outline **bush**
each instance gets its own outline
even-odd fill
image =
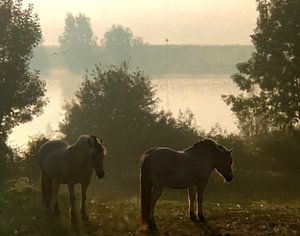
[[[24,171],[26,175],[29,179],[30,183],[36,182],[39,178],[40,174],[40,170],[38,162],[38,152],[41,146],[48,141],[49,141],[49,139],[42,135],[36,135],[29,141],[27,145],[27,149],[24,153],[24,155],[25,159],[19,163],[19,165],[24,167]]]
[[[178,149],[186,147],[199,139],[197,129],[191,126],[193,117],[189,114],[181,114],[179,119],[175,119],[171,114],[163,111],[157,111],[157,101],[154,97],[155,93],[150,80],[142,71],[138,70],[134,72],[130,72],[126,64],[116,66],[111,66],[107,67],[97,66],[90,74],[86,74],[84,81],[76,94],[77,101],[67,105],[65,121],[61,126],[61,131],[65,134],[68,141],[74,142],[79,135],[85,133],[98,135],[103,138],[108,150],[108,157],[106,161],[107,168],[111,178],[115,180],[123,179],[121,185],[128,184],[138,186],[139,164],[139,156],[147,149],[154,146],[170,146]]]
[[[272,171],[288,173],[292,175],[299,175],[299,169],[300,161],[299,157],[300,149],[299,142],[300,144],[300,131],[297,130],[290,134],[280,131],[275,131],[268,134],[257,137],[253,142],[253,144],[256,148],[254,154],[255,158],[259,159],[262,167],[265,169],[272,170]]]
[[[5,144],[6,143],[1,141],[1,137],[0,140],[0,183],[4,179],[6,167],[7,161],[9,159],[8,157],[12,155],[12,153],[11,149]]]

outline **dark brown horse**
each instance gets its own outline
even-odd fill
[[[93,171],[94,170],[99,178],[103,178],[105,174],[103,168],[103,160],[105,156],[105,148],[102,142],[97,137],[88,135],[81,135],[73,145],[69,145],[67,142],[60,140],[54,140],[46,143],[39,149],[39,161],[41,169],[41,177],[42,199],[43,203],[47,210],[51,210],[51,202],[54,212],[59,213],[57,194],[58,195],[60,184],[67,184],[69,192],[71,206],[70,211],[71,220],[74,225],[78,222],[75,209],[75,192],[74,188],[75,184],[80,183],[82,196],[81,212],[82,220],[86,221],[88,218],[85,205],[87,188],[88,188]]]
[[[196,221],[205,222],[205,219],[202,208],[203,191],[213,170],[215,170],[224,177],[226,181],[230,182],[233,178],[232,167],[233,160],[231,155],[232,150],[229,151],[224,147],[209,139],[205,139],[196,143],[192,146],[182,151],[178,151],[168,148],[160,147],[150,149],[143,154],[141,158],[141,230],[156,229],[154,218],[154,211],[155,205],[163,190],[163,187],[167,187],[180,189],[184,188],[188,189],[189,203],[189,213],[192,221]],[[196,192],[198,203],[198,219],[195,213],[195,206]]]

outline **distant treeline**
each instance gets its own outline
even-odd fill
[[[109,64],[114,64],[126,61],[131,68],[140,68],[147,74],[161,74],[165,73],[180,74],[231,74],[236,72],[235,65],[240,62],[246,61],[254,50],[254,47],[249,45],[158,45],[152,45],[142,44],[120,50],[97,46],[91,49],[64,50],[57,46],[42,46],[36,49],[34,53],[34,57],[31,65],[32,69],[40,70],[43,74],[55,69],[68,69],[75,73],[83,74],[84,70],[92,68],[94,64],[99,63],[104,65]]]

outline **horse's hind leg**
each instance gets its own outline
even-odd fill
[[[77,225],[78,221],[76,214],[75,201],[76,201],[75,192],[75,188],[74,190],[75,184],[73,183],[68,183],[68,187],[70,200],[70,206],[71,204],[70,211],[70,215],[72,224],[73,224]]]
[[[198,205],[197,203],[198,207],[198,218],[201,223],[205,223],[206,221],[206,220],[203,213],[203,193],[205,186],[206,185],[198,185],[197,188],[197,195]]]
[[[84,181],[81,185],[82,202],[81,205],[81,217],[83,221],[87,221],[88,219],[88,217],[86,211],[86,206],[85,201],[86,203],[86,197],[87,189],[89,185],[89,181],[85,182]]]
[[[55,214],[59,214],[60,213],[58,203],[58,195],[60,184],[61,183],[59,183],[55,181],[54,180],[53,189],[53,209]]]
[[[45,171],[42,171],[41,174],[41,182],[42,200],[43,204],[45,207],[47,212],[50,212],[51,210],[51,204],[53,188],[53,180],[49,177]]]
[[[150,207],[149,220],[148,225],[149,223],[149,229],[155,229],[157,228],[155,223],[154,216],[154,211],[156,203],[159,197],[161,196],[163,188],[163,187],[158,186],[160,187],[153,187],[151,195],[151,202]]]
[[[197,218],[195,212],[195,203],[196,195],[196,191],[194,187],[194,186],[190,187],[188,189],[189,207],[189,211],[190,219],[195,222],[197,221]]]

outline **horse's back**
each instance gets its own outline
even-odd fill
[[[178,151],[170,148],[162,147],[150,149],[144,153],[141,159],[141,164],[142,172],[147,173],[153,185],[161,186],[165,186],[173,188],[186,188],[195,185],[205,179],[208,171],[204,162],[194,161],[197,159],[191,157],[190,153],[183,151]]]
[[[68,147],[68,143],[62,140],[51,140],[42,145],[39,151],[39,158],[43,158],[51,153],[55,152],[62,149],[66,149]]]
[[[182,152],[177,151],[173,149],[165,147],[156,147],[158,148],[153,148],[148,150],[142,155],[141,160],[141,168],[144,168],[152,177],[153,178],[157,178],[162,179],[166,177],[168,180],[168,174],[173,175],[173,172],[177,171],[178,167],[183,164],[181,163],[183,160],[183,156]]]
[[[62,152],[68,147],[68,143],[62,140],[51,140],[53,141],[49,141],[42,145],[39,151],[39,160],[42,161],[45,159],[50,158],[52,157],[50,156],[55,156],[60,154]]]
[[[54,178],[55,177],[62,178],[63,159],[65,151],[69,145],[68,144],[68,143],[62,140],[52,140],[42,145],[39,151],[39,156],[38,154],[39,161],[42,171],[45,171],[49,176]]]
[[[152,160],[156,159],[161,161],[169,159],[172,159],[180,157],[181,152],[175,150],[170,148],[164,147],[155,147],[149,149],[144,152],[141,158],[141,166],[147,160]]]

